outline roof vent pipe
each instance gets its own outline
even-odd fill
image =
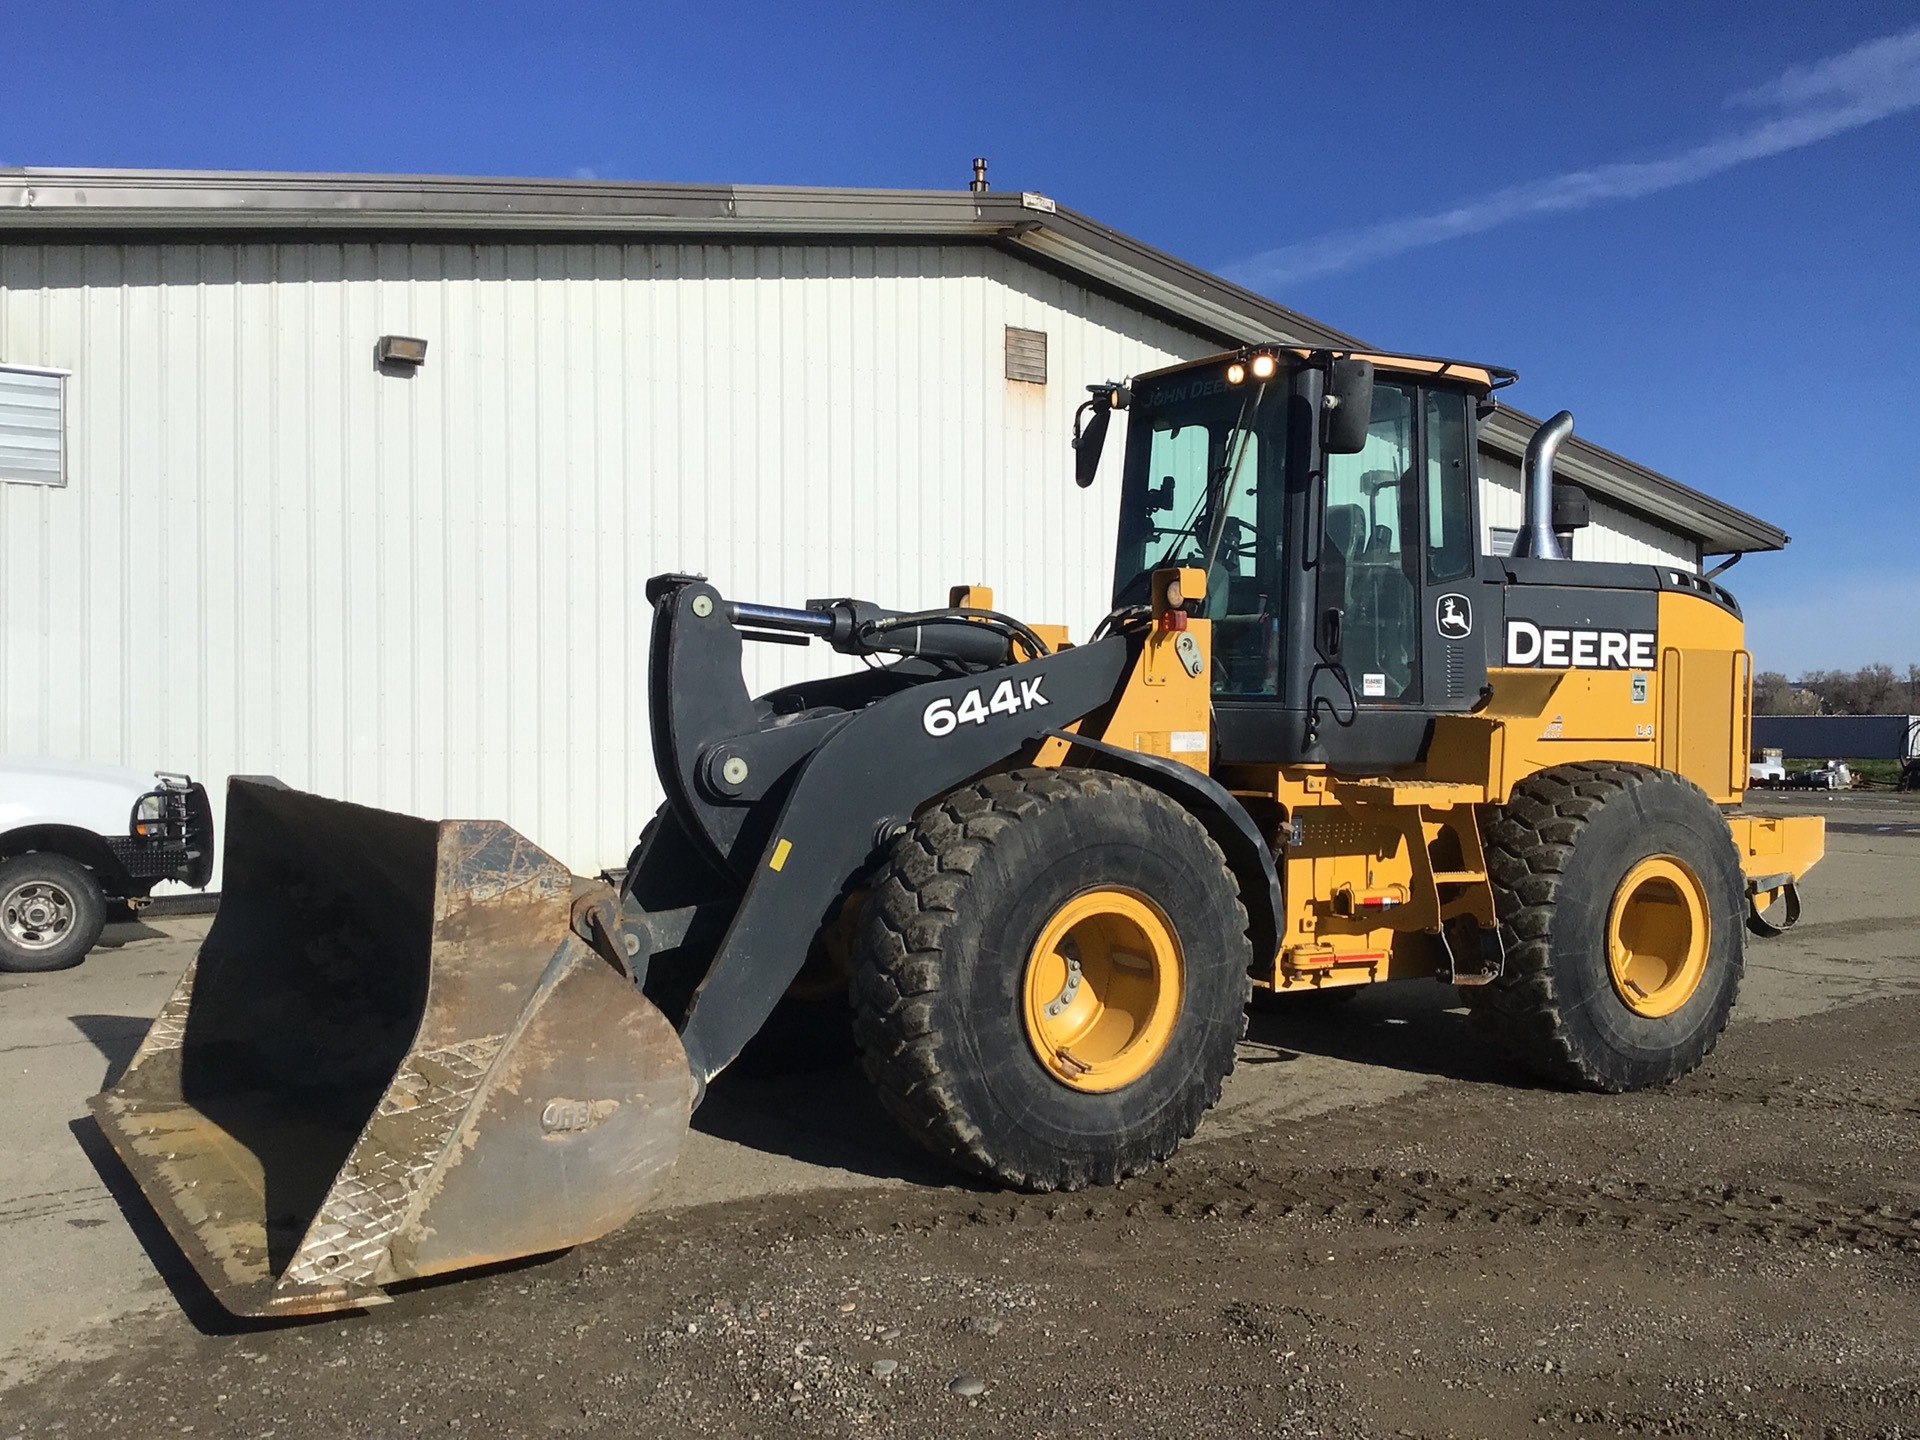
[[[974,193],[983,193],[989,190],[986,174],[988,161],[985,157],[978,157],[973,159],[972,163],[974,175],[968,189]]]
[[[1553,526],[1553,476],[1554,462],[1561,445],[1574,431],[1574,416],[1563,409],[1541,425],[1529,441],[1525,454],[1525,523],[1516,537],[1512,554],[1517,558],[1566,559]]]

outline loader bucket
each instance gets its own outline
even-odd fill
[[[419,819],[313,796],[267,780],[237,778],[230,783],[221,907],[208,936],[119,1083],[91,1103],[100,1125],[181,1248],[222,1303],[239,1315],[301,1314],[378,1304],[390,1283],[553,1250],[598,1237],[626,1222],[676,1158],[688,1124],[693,1087],[678,1035],[625,974],[568,929],[576,882],[565,867],[499,822]]]

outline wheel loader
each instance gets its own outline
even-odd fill
[[[979,1180],[1037,1191],[1112,1184],[1168,1157],[1217,1099],[1255,994],[1276,1002],[1400,978],[1453,984],[1486,1031],[1549,1083],[1611,1093],[1671,1082],[1710,1053],[1736,999],[1746,926],[1770,931],[1799,913],[1795,885],[1824,850],[1820,819],[1744,813],[1751,668],[1737,602],[1713,580],[1677,567],[1573,562],[1561,552],[1584,497],[1551,481],[1569,414],[1542,425],[1527,453],[1526,523],[1510,557],[1483,555],[1476,430],[1513,372],[1448,360],[1262,346],[1093,387],[1074,420],[1079,482],[1092,483],[1113,412],[1128,411],[1111,611],[1084,640],[997,611],[987,588],[958,586],[945,608],[902,612],[843,597],[785,607],[734,600],[695,574],[651,580],[650,725],[664,801],[616,884],[580,877],[499,822],[413,819],[238,776],[230,782],[222,905],[206,940],[121,1080],[93,1103],[104,1131],[211,1290],[234,1312],[280,1316],[373,1305],[393,1283],[583,1243],[624,1224],[675,1159],[693,1107],[797,984],[837,984],[849,998],[860,1059],[887,1110],[928,1150]],[[744,644],[819,644],[867,665],[753,696],[741,677]]]

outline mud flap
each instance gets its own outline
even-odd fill
[[[230,785],[221,909],[201,949],[118,1084],[91,1102],[99,1123],[162,1220],[218,1299],[239,1315],[307,1314],[383,1302],[388,1284],[584,1243],[625,1223],[676,1159],[688,1125],[693,1087],[678,1035],[625,974],[568,929],[576,882],[565,867],[500,822],[422,820],[304,794],[269,780],[237,778]]]

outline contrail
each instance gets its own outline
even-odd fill
[[[1807,146],[1920,106],[1920,25],[1805,66],[1794,67],[1762,86],[1730,96],[1727,106],[1765,112],[1752,125],[1667,158],[1609,164],[1505,188],[1442,211],[1325,235],[1260,253],[1222,268],[1224,276],[1250,288],[1271,289],[1360,267],[1371,262],[1536,215],[1575,211],[1606,201],[1640,197],[1699,181],[1744,163]]]

